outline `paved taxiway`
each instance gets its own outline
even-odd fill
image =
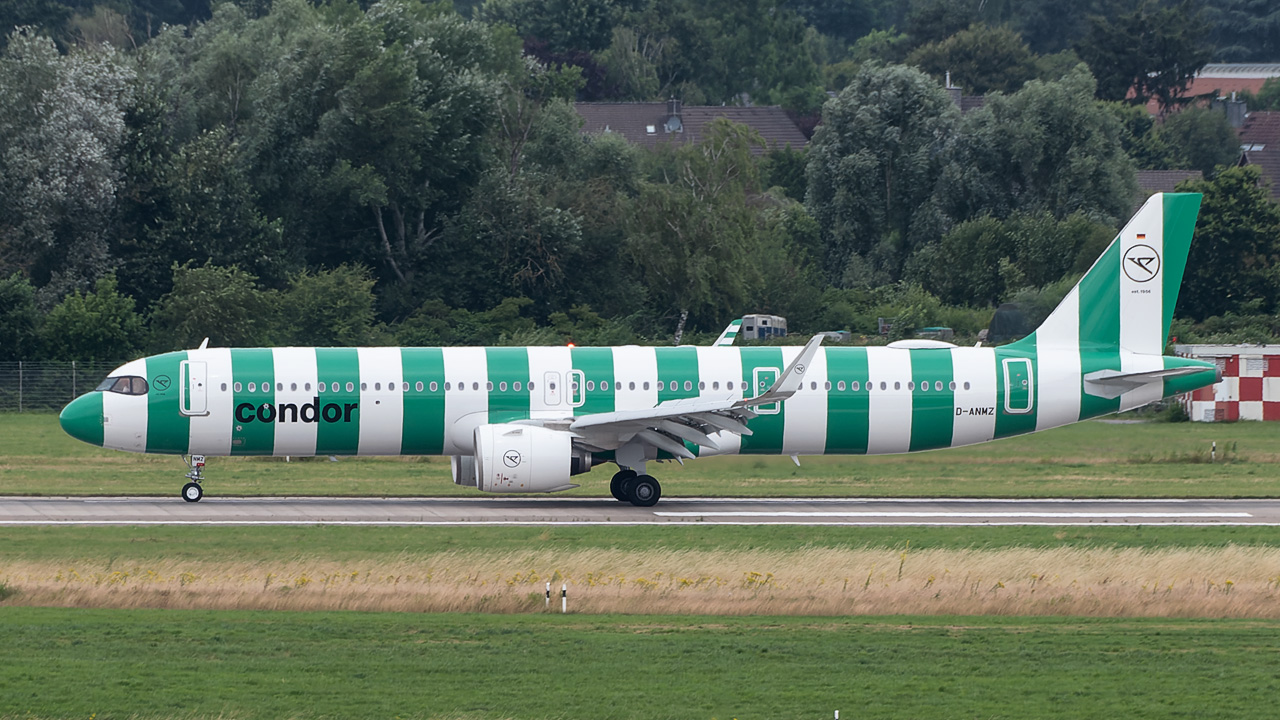
[[[1128,500],[852,499],[816,499],[668,498],[652,508],[639,508],[611,500],[583,498],[248,498],[212,496],[198,503],[187,503],[178,498],[108,497],[0,497],[0,525],[444,525],[707,525],[712,524],[887,525],[1280,525],[1280,499],[1240,500],[1214,499]]]

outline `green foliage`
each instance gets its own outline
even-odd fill
[[[1003,218],[1016,211],[1049,213],[1060,220],[1078,212],[1099,221],[1114,222],[1129,215],[1137,189],[1133,164],[1123,151],[1121,127],[1114,114],[1093,101],[1094,82],[1086,67],[1078,66],[1070,75],[1057,82],[1032,81],[1016,94],[989,96],[984,107],[966,114],[950,148],[940,187],[941,203],[950,216],[960,221],[988,214]]]
[[[1231,311],[1241,311],[1250,301],[1260,301],[1259,309],[1268,313],[1275,310],[1280,291],[1280,270],[1275,263],[1280,253],[1280,206],[1270,199],[1266,188],[1258,186],[1258,169],[1251,164],[1241,168],[1226,169],[1210,181],[1180,183],[1179,191],[1204,193],[1181,292],[1178,298],[1178,314],[1199,320]]]
[[[1204,193],[1177,308],[1178,315],[1200,320],[1229,312],[1243,312],[1248,306],[1268,313],[1276,310],[1280,285],[1280,206],[1271,200],[1267,189],[1259,186],[1260,173],[1256,166],[1226,168],[1212,180],[1181,183],[1179,191]]]
[[[284,342],[307,346],[352,346],[384,344],[380,328],[376,325],[374,309],[376,300],[373,291],[374,279],[365,267],[342,265],[330,270],[305,271],[292,279],[288,289],[280,298],[280,314],[285,327],[283,331]]]
[[[905,257],[916,247],[936,237],[932,211],[933,183],[941,168],[941,149],[958,118],[958,111],[946,92],[928,77],[912,67],[865,65],[849,86],[824,106],[823,118],[809,149],[807,208],[822,229],[827,249],[822,261],[830,282],[871,287],[898,278]]]
[[[1047,212],[1015,213],[1004,221],[987,216],[959,224],[946,234],[939,243],[924,247],[912,258],[910,275],[947,303],[975,307],[993,305],[1024,287],[1039,288],[1087,269],[1112,239],[1114,232],[1112,226],[1092,221],[1080,212],[1059,221]]]
[[[0,280],[0,361],[13,361],[34,359],[39,356],[39,326],[42,318],[37,308],[35,289],[27,279],[16,273]]]
[[[1097,95],[1100,99],[1145,104],[1154,98],[1166,112],[1176,105],[1180,94],[1197,72],[1210,58],[1210,48],[1207,44],[1208,24],[1191,0],[1183,0],[1175,5],[1163,6],[1155,0],[1144,0],[1127,10],[1122,0],[1111,0],[1107,15],[1090,17],[1088,34],[1075,49],[1097,77]]]
[[[145,335],[143,318],[136,312],[134,298],[118,293],[115,276],[110,274],[98,279],[93,292],[74,291],[53,308],[45,319],[41,332],[41,341],[49,358],[64,360],[117,360],[134,356],[143,346]]]
[[[1240,143],[1238,133],[1229,123],[1225,113],[1210,108],[1196,107],[1183,110],[1167,117],[1157,131],[1159,139],[1170,151],[1169,166],[1199,170],[1207,177],[1212,177],[1220,167],[1234,165],[1240,157]]]
[[[1252,111],[1280,110],[1280,78],[1271,78],[1266,80],[1257,94],[1253,94],[1246,91],[1241,95],[1241,99],[1245,101],[1248,109]]]
[[[992,27],[981,24],[974,24],[943,40],[919,47],[908,56],[906,61],[941,81],[949,72],[953,85],[964,88],[967,94],[983,95],[995,91],[1009,93],[1018,91],[1024,83],[1037,75],[1035,57],[1015,31],[1007,27]]]
[[[255,276],[234,266],[222,267],[207,263],[199,267],[185,265],[173,267],[172,290],[158,301],[150,316],[152,344],[158,351],[195,348],[207,337],[214,346],[231,347],[260,346],[273,342],[274,321],[280,304],[276,292],[259,289]]]
[[[806,168],[808,160],[806,151],[802,148],[793,148],[789,146],[782,148],[771,148],[761,160],[760,171],[763,187],[780,187],[787,197],[803,203],[807,189]]]

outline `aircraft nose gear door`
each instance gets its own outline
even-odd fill
[[[1031,360],[1027,358],[1009,358],[1003,360],[1003,378],[1005,387],[1004,412],[1011,414],[1025,414],[1032,411],[1034,399],[1034,384]]]
[[[189,416],[203,416],[208,414],[207,405],[207,364],[203,361],[182,361],[180,368],[180,381],[179,390],[181,414]]]

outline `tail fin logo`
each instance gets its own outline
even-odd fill
[[[1135,282],[1142,283],[1150,281],[1158,274],[1160,267],[1160,260],[1159,253],[1153,248],[1144,244],[1137,244],[1130,247],[1125,254],[1122,266],[1126,276]]]

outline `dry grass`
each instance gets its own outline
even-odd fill
[[[216,609],[543,612],[545,582],[553,582],[552,611],[558,611],[560,584],[568,583],[570,609],[577,613],[658,613],[728,615],[965,614],[1280,618],[1280,548],[1230,546],[1222,548],[1133,549],[944,549],[917,551],[885,548],[630,552],[619,550],[453,552],[341,561],[306,556],[288,562],[186,561],[98,564],[14,562],[0,563],[0,585],[10,592],[3,605],[132,608],[212,608]]]

